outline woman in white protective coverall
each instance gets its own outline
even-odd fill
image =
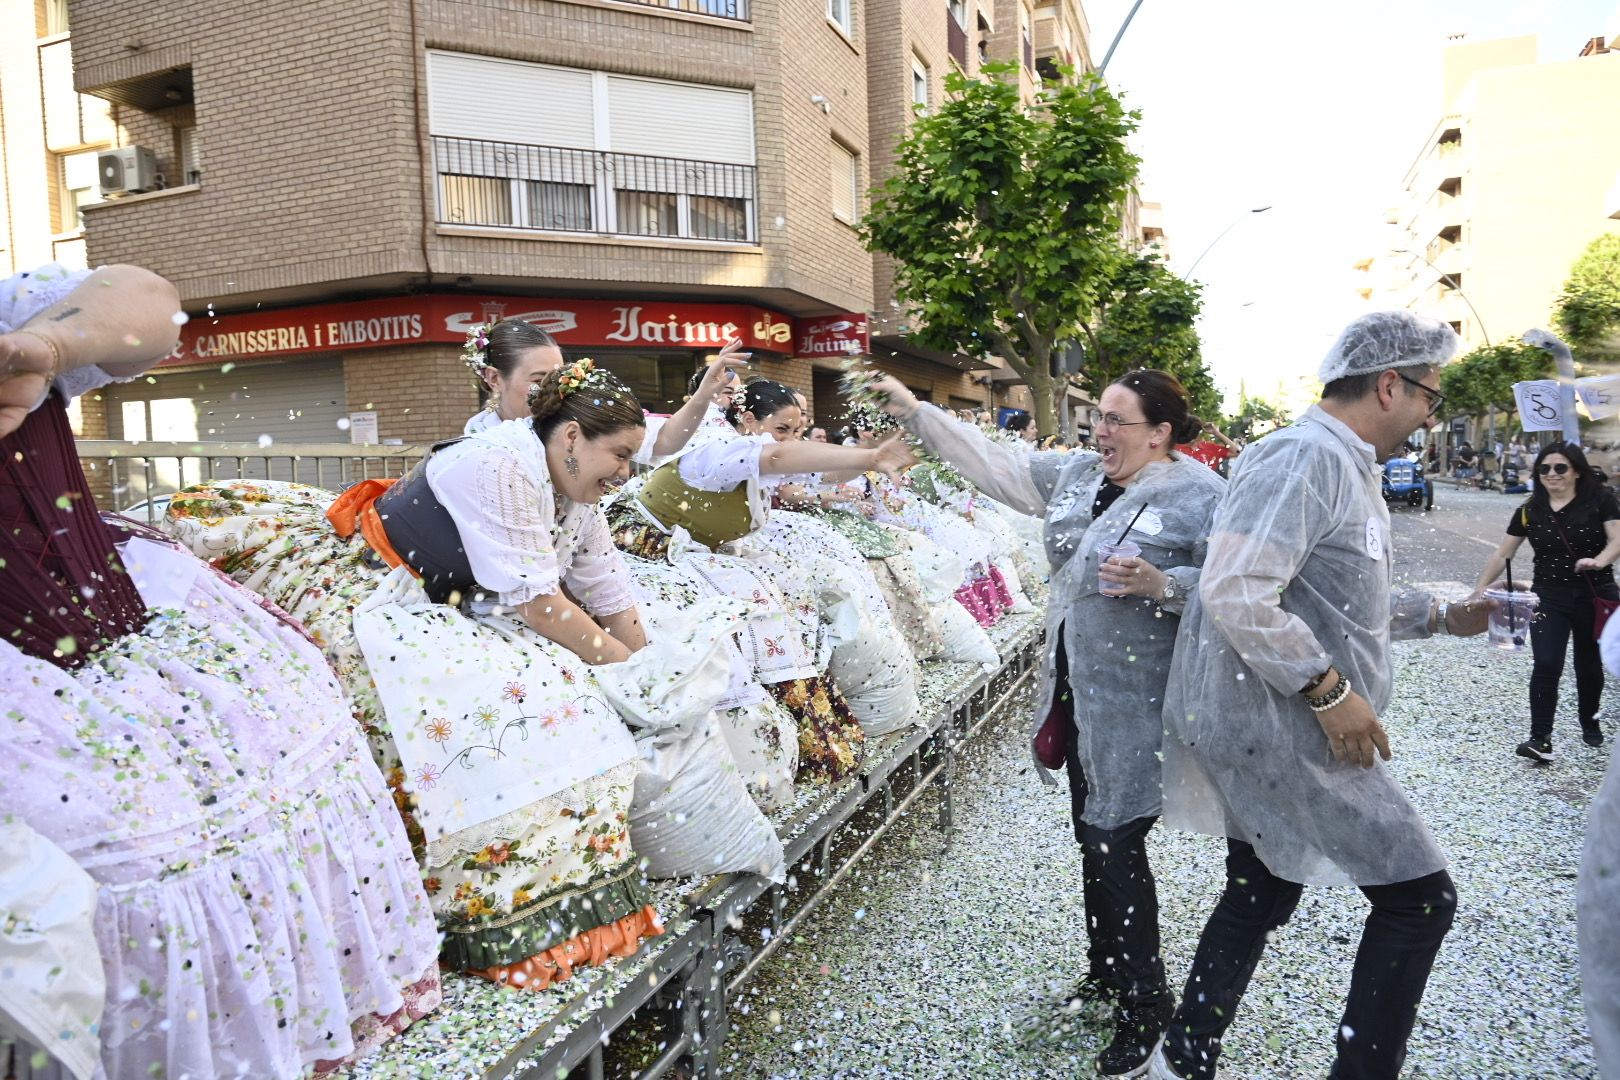
[[[885,409],[989,496],[1044,519],[1044,541],[1052,570],[1039,727],[1057,724],[1064,743],[1042,766],[1067,765],[1076,840],[1081,844],[1089,965],[1079,996],[1114,999],[1115,1034],[1096,1062],[1100,1076],[1139,1076],[1174,1008],[1160,953],[1157,895],[1144,840],[1161,812],[1162,700],[1181,611],[1198,582],[1213,511],[1226,482],[1201,463],[1172,449],[1201,430],[1179,381],[1162,371],[1142,370],[1126,374],[1103,392],[1093,423],[1100,452],[1022,451],[988,438],[976,427],[919,402],[897,379],[885,378],[874,389],[887,395]],[[1141,549],[1138,556],[1105,558],[1098,548],[1128,538]],[[1047,743],[1036,738],[1037,761]]]

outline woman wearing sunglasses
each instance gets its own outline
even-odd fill
[[[1539,598],[1537,614],[1529,629],[1534,661],[1529,690],[1531,725],[1529,738],[1517,747],[1516,754],[1540,762],[1551,762],[1553,722],[1566,652],[1572,640],[1582,740],[1589,746],[1601,746],[1604,737],[1597,717],[1604,680],[1595,633],[1593,598],[1620,600],[1612,567],[1620,555],[1620,505],[1588,463],[1579,445],[1559,442],[1543,448],[1535,460],[1533,493],[1511,516],[1503,542],[1486,563],[1473,596],[1478,597],[1489,587],[1504,587],[1505,581],[1496,580],[1526,538],[1534,554],[1532,589]]]

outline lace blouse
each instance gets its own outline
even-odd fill
[[[541,444],[528,419],[500,423],[434,454],[427,465],[427,480],[437,498],[455,520],[477,583],[496,594],[502,606],[516,606],[557,590],[562,583],[592,616],[613,615],[635,604],[627,573],[597,503],[577,504],[554,490]]]

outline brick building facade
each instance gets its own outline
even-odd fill
[[[192,319],[186,340],[209,335],[211,348],[179,353],[146,381],[110,391],[92,425],[115,438],[332,441],[352,414],[375,412],[379,438],[417,443],[454,434],[478,405],[473,383],[444,327],[290,351],[241,328],[337,320],[383,301],[430,304],[461,296],[508,315],[548,311],[568,354],[588,354],[625,377],[654,411],[678,404],[684,379],[719,343],[679,332],[706,305],[733,305],[756,333],[755,371],[804,390],[820,420],[837,417],[836,354],[800,350],[810,320],[832,318],[870,328],[878,362],[940,404],[1013,404],[990,366],[912,348],[892,319],[892,269],[862,249],[854,225],[869,185],[886,174],[915,103],[937,105],[951,65],[973,73],[983,57],[1018,61],[1026,93],[1035,92],[1037,7],[1028,0],[671,0],[352,0],[340,6],[269,0],[229,10],[198,0],[149,5],[70,0],[75,88],[111,103],[117,144],[150,150],[163,187],[110,199],[85,211],[90,263],[135,262],[176,283]],[[589,305],[646,319],[649,334],[613,334],[570,325]]]

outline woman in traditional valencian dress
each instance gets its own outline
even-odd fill
[[[64,405],[73,396],[139,373],[171,349],[180,315],[174,290],[159,278],[132,267],[107,267],[92,274],[49,267],[0,282],[0,617],[0,685],[5,688],[6,769],[0,781],[0,876],[5,876],[9,988],[43,990],[23,1013],[24,1042],[0,1053],[25,1078],[49,1055],[44,1074],[125,1077],[294,1077],[363,1052],[426,1013],[439,1001],[436,929],[403,831],[337,682],[319,651],[288,618],[168,542],[130,534],[101,519],[75,451]],[[63,957],[17,961],[27,926],[50,927],[67,910],[91,930]]]
[[[644,935],[659,933],[626,828],[637,764],[634,742],[589,675],[591,665],[623,661],[645,643],[629,580],[596,503],[624,475],[644,436],[640,405],[624,385],[586,360],[546,374],[530,396],[531,415],[440,446],[400,482],[366,481],[339,496],[302,485],[219,481],[180,493],[170,506],[169,527],[184,543],[305,621],[354,695],[357,711],[406,819],[444,937],[445,964],[535,989],[569,977],[574,966],[634,952]]]
[[[561,348],[551,334],[534,325],[517,319],[506,319],[495,323],[476,326],[468,333],[462,357],[473,373],[485,405],[466,422],[463,434],[470,435],[487,430],[509,420],[526,418],[529,414],[528,400],[531,390],[548,373],[562,367],[565,362]],[[642,445],[633,459],[644,465],[655,465],[682,449],[705,418],[710,401],[735,387],[739,370],[745,366],[751,354],[742,350],[741,340],[732,339],[723,347],[714,363],[692,379],[689,400],[671,416],[647,416]]]
[[[800,441],[794,438],[802,414],[791,390],[774,381],[752,381],[725,414],[725,426],[714,424],[715,405],[681,455],[657,469],[613,507],[615,541],[627,552],[653,561],[666,558],[677,529],[710,551],[762,528],[770,509],[761,477],[842,470],[898,471],[913,460],[898,437],[868,450]],[[850,774],[858,763],[864,734],[836,689],[813,671],[820,645],[812,629],[796,647],[755,631],[748,643],[767,690],[800,721],[800,768],[816,779],[838,780]],[[815,596],[805,596],[807,582],[794,582],[786,565],[749,560],[750,567],[764,571],[783,591],[790,609],[813,623],[817,617]],[[807,652],[809,666],[776,669],[787,677],[772,681],[768,673],[775,659],[791,660],[793,651]]]

